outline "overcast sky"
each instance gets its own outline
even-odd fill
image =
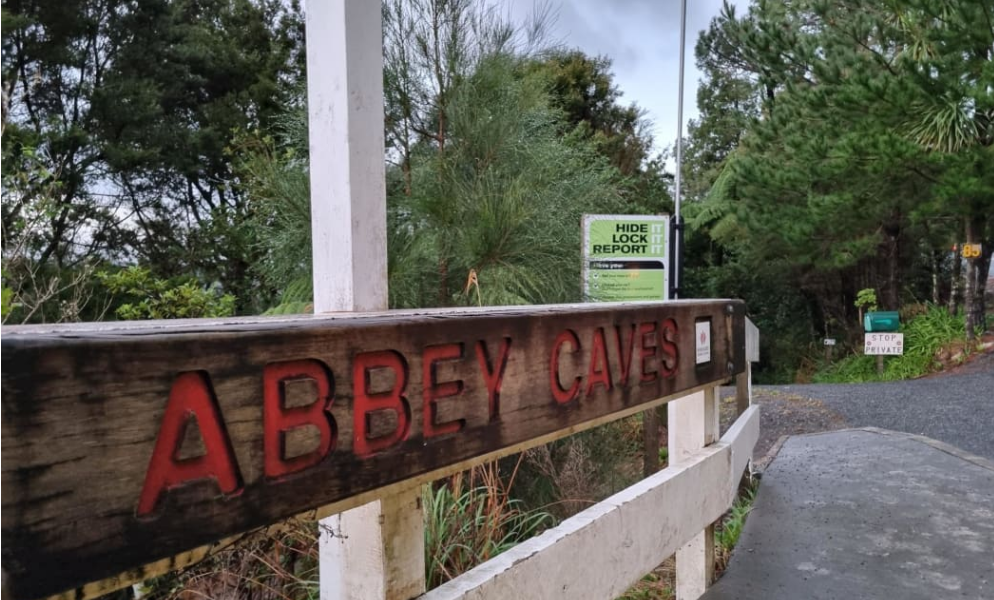
[[[612,60],[615,79],[624,103],[634,102],[646,110],[653,124],[653,135],[657,152],[674,144],[677,133],[677,112],[680,23],[680,0],[564,0],[551,5],[559,13],[552,36],[568,47],[576,47],[590,55],[604,55]],[[684,118],[685,122],[697,116],[696,92],[699,73],[694,65],[693,49],[698,35],[720,11],[723,0],[688,0]],[[534,0],[512,0],[512,14],[519,20],[532,10]],[[733,1],[741,12],[748,4],[748,0]]]

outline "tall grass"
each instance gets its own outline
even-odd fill
[[[854,350],[853,354],[814,374],[813,381],[820,383],[836,383],[903,380],[918,377],[941,369],[943,365],[938,359],[939,352],[948,345],[965,344],[965,321],[962,314],[950,315],[944,308],[930,305],[925,312],[900,327],[900,331],[904,333],[904,354],[900,356],[886,356],[883,376],[878,374],[876,368],[876,356],[865,356],[860,349]],[[964,351],[970,350],[964,346]]]
[[[521,501],[510,497],[510,493],[517,467],[506,482],[501,478],[497,462],[470,470],[467,483],[463,474],[452,477],[447,481],[425,486],[422,493],[425,518],[425,554],[426,582],[429,590],[492,558],[553,525],[553,517],[548,512],[526,509]]]
[[[726,567],[732,551],[737,543],[742,531],[747,515],[751,510],[755,499],[756,489],[752,488],[746,490],[737,497],[731,508],[715,529],[714,534],[716,560],[719,571],[723,571]]]

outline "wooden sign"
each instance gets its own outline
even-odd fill
[[[743,372],[745,362],[744,305],[738,300],[652,304],[562,306],[330,316],[4,328],[2,339],[2,542],[6,589],[18,598],[37,597],[63,591],[318,507],[499,451],[526,447],[576,430],[585,423]],[[695,323],[711,322],[711,361],[695,365]]]

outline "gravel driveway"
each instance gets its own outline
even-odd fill
[[[994,354],[980,358],[962,371],[922,379],[883,383],[790,385],[784,386],[757,386],[754,390],[758,404],[765,405],[764,397],[802,398],[820,403],[843,418],[849,427],[871,426],[927,436],[953,445],[967,451],[994,460]]]

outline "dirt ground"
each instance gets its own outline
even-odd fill
[[[849,426],[843,416],[818,400],[773,389],[753,388],[753,402],[761,408],[760,435],[754,454],[757,468],[762,469],[769,460],[768,453],[783,436],[803,434],[843,429]],[[722,389],[721,398],[721,426],[723,432],[730,426],[735,417],[735,407],[734,388]]]

